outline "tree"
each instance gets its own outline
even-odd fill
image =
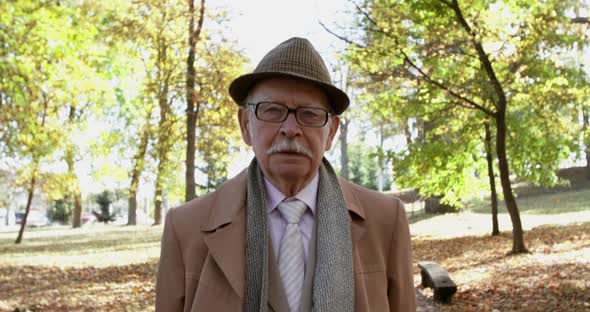
[[[186,178],[185,201],[187,202],[196,197],[196,192],[195,174],[194,170],[195,166],[195,136],[196,132],[195,128],[198,117],[198,106],[195,107],[196,100],[195,89],[195,60],[196,46],[200,36],[203,24],[205,12],[205,0],[201,0],[197,27],[195,30],[195,9],[194,0],[188,0],[188,14],[189,18],[188,31],[188,51],[186,81],[186,103],[187,101],[186,120],[187,146],[186,151]]]
[[[0,95],[2,111],[0,115],[0,147],[6,155],[15,159],[22,164],[17,177],[19,184],[24,184],[28,193],[24,217],[15,244],[21,242],[34,195],[37,188],[41,169],[61,144],[64,133],[59,121],[60,80],[56,74],[64,64],[61,60],[62,52],[59,43],[63,38],[61,33],[53,32],[53,27],[62,23],[65,9],[53,7],[44,3],[37,4],[25,3],[9,3],[1,2],[0,7],[0,28],[4,30],[0,36],[0,75]]]
[[[195,167],[195,160],[189,156],[207,156],[205,168],[211,171],[220,166],[225,167],[229,161],[227,154],[232,151],[227,147],[233,143],[228,133],[234,133],[235,127],[229,127],[228,110],[233,113],[231,120],[235,118],[235,105],[230,103],[225,89],[230,78],[235,76],[245,61],[228,40],[215,32],[212,36],[199,25],[195,31],[194,21],[196,17],[194,8],[187,10],[187,2],[170,0],[165,2],[157,1],[137,2],[130,6],[127,12],[116,19],[116,41],[128,43],[135,52],[128,53],[130,58],[140,59],[142,67],[131,70],[140,71],[139,75],[135,72],[141,86],[139,97],[135,98],[130,94],[121,97],[119,105],[125,108],[122,116],[125,126],[124,131],[131,135],[121,143],[121,155],[128,155],[126,150],[129,145],[136,146],[129,165],[130,191],[128,224],[135,224],[136,196],[143,171],[154,172],[155,191],[154,195],[155,209],[154,215],[155,223],[159,223],[164,198],[176,198],[181,187],[183,199],[194,188],[187,177],[195,174],[188,172]],[[198,151],[192,150],[189,143],[181,150],[181,139],[185,138],[180,123],[185,114],[188,120],[185,129],[197,121],[199,126],[186,131],[186,140],[191,142],[191,133],[195,133],[199,140],[197,145]],[[204,1],[197,25],[205,23],[205,18],[214,22],[223,23],[222,13],[204,15]],[[183,157],[179,153],[184,154],[191,165],[187,165],[183,182],[176,179],[183,167],[178,161]],[[182,108],[181,98],[195,100],[194,107],[187,110]],[[191,42],[185,25],[191,25],[191,18],[195,42]],[[222,179],[225,173],[221,170],[211,173],[211,177]],[[184,51],[188,51],[189,57],[184,60]],[[204,154],[212,150],[216,153]],[[192,70],[188,63],[194,64]],[[187,50],[186,41],[190,46]]]
[[[3,3],[6,7],[3,12],[12,29],[4,38],[6,43],[3,50],[7,52],[3,60],[8,61],[7,66],[2,66],[8,75],[16,75],[16,80],[3,80],[7,89],[6,102],[20,103],[15,107],[40,97],[47,105],[46,122],[60,129],[50,134],[57,136],[56,142],[51,146],[52,151],[43,157],[48,162],[54,164],[64,160],[69,174],[63,189],[64,197],[71,198],[74,203],[73,227],[79,227],[82,209],[80,188],[75,168],[82,152],[75,140],[76,135],[85,128],[85,119],[97,107],[108,101],[108,89],[105,77],[109,61],[105,57],[100,34],[107,23],[104,18],[109,10],[99,3],[87,2],[62,1],[59,5],[44,1],[38,2]],[[26,93],[29,99],[20,99],[11,95]],[[24,127],[15,130],[16,135],[28,132]],[[28,86],[29,92],[17,89],[24,84]]]
[[[464,128],[464,122],[481,123],[486,118],[494,119],[496,132],[495,139],[500,179],[505,202],[513,225],[513,253],[526,252],[520,216],[510,181],[511,165],[508,161],[507,153],[513,145],[506,140],[521,135],[512,129],[515,116],[523,117],[532,124],[532,116],[546,122],[548,115],[531,113],[530,105],[540,111],[558,112],[575,98],[572,90],[562,90],[578,75],[560,64],[556,58],[545,57],[568,46],[574,38],[565,12],[572,7],[572,2],[539,3],[530,1],[510,2],[506,1],[490,2],[468,1],[460,5],[457,0],[434,0],[417,2],[387,1],[365,1],[358,5],[359,25],[363,32],[359,41],[339,36],[351,44],[349,58],[355,68],[383,85],[384,97],[402,99],[408,103],[398,102],[402,111],[418,113],[422,120],[429,121],[438,115],[434,131],[438,131],[439,141],[431,137],[428,148],[410,148],[410,153],[429,151],[430,156],[440,155],[442,151],[449,156],[445,160],[455,160],[451,164],[463,167],[482,146],[468,143],[467,150],[448,143],[449,130]],[[481,131],[479,127],[471,127],[471,132],[463,131],[463,137],[455,137],[454,141],[473,142],[473,133]],[[566,122],[562,118],[544,128],[543,135],[562,127]],[[553,166],[562,155],[555,153],[542,157]],[[568,145],[572,138],[566,138],[567,144],[559,138],[560,146]],[[540,136],[524,135],[522,139],[536,139]],[[430,190],[449,188],[442,184]],[[436,164],[440,162],[421,159]],[[454,150],[448,150],[449,146],[455,146]],[[419,174],[423,179],[428,175]],[[458,177],[450,174],[447,178]]]
[[[109,46],[109,42],[101,34],[110,31],[110,23],[109,18],[116,9],[112,5],[89,1],[78,2],[70,1],[65,1],[58,5],[63,11],[60,24],[62,28],[54,31],[60,34],[59,48],[62,54],[59,75],[61,96],[59,100],[63,116],[62,121],[66,134],[63,141],[63,160],[67,163],[68,181],[66,188],[67,196],[73,201],[73,211],[72,226],[76,228],[81,226],[82,208],[82,197],[78,175],[76,168],[85,155],[91,154],[81,146],[85,145],[77,140],[77,134],[86,129],[88,120],[105,106],[109,106],[112,102],[113,88],[110,82],[112,78],[110,73],[116,71],[114,58],[118,55],[118,50]]]
[[[199,95],[197,102],[199,117],[197,124],[197,135],[200,141],[196,143],[197,155],[203,165],[195,167],[206,177],[206,184],[198,186],[201,192],[209,191],[215,188],[227,179],[228,168],[233,156],[241,142],[240,132],[235,119],[238,108],[230,97],[226,89],[232,80],[242,72],[245,61],[244,56],[231,43],[222,41],[218,42],[209,39],[202,41],[202,48],[199,55],[200,62],[196,74],[196,84]]]
[[[179,110],[180,104],[178,100],[182,89],[181,85],[183,68],[181,58],[185,34],[182,30],[182,25],[186,25],[185,16],[182,12],[182,6],[178,1],[170,0],[168,1],[146,1],[139,3],[134,3],[130,9],[130,19],[122,24],[128,27],[129,34],[136,34],[135,43],[140,54],[144,55],[145,85],[143,96],[145,102],[153,101],[158,119],[155,134],[155,145],[153,156],[156,161],[156,171],[154,201],[154,224],[161,224],[163,198],[166,191],[165,187],[167,179],[172,175],[172,168],[176,167],[171,163],[170,153],[180,137],[179,124]],[[138,151],[141,152],[144,141],[140,141]],[[133,185],[134,178],[132,173],[131,177]],[[136,165],[135,169],[142,169]],[[140,160],[141,156],[135,159]],[[131,188],[132,193],[135,188]],[[143,154],[139,153],[135,156]]]

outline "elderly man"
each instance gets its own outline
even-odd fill
[[[267,54],[253,72],[239,77],[230,84],[229,93],[240,107],[238,118],[244,142],[252,147],[255,155],[248,169],[220,186],[216,191],[170,211],[166,217],[157,282],[156,311],[338,311],[415,311],[415,299],[409,229],[403,205],[398,199],[365,189],[339,178],[323,155],[331,146],[339,125],[339,115],[350,105],[347,95],[333,85],[323,60],[307,39],[293,38],[282,43]]]

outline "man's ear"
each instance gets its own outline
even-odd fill
[[[245,143],[249,146],[253,145],[252,144],[251,139],[251,135],[249,127],[249,121],[250,115],[249,111],[245,108],[240,108],[238,111],[238,119],[240,127],[242,138]]]
[[[337,116],[332,117],[332,118],[326,144],[325,151],[327,151],[331,148],[333,140],[336,134],[339,127],[340,122],[340,118],[341,117]]]

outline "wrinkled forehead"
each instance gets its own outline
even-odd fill
[[[245,101],[252,103],[263,101],[272,101],[282,103],[291,106],[310,106],[321,107],[328,110],[331,110],[328,97],[324,90],[320,87],[308,81],[289,78],[273,78],[260,81],[250,89]]]

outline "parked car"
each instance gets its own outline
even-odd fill
[[[46,226],[50,225],[52,223],[51,222],[44,212],[37,211],[30,211],[28,216],[27,219],[27,226],[35,227]],[[15,218],[16,224],[22,224],[24,217],[25,213],[23,212],[15,212]]]
[[[24,215],[26,213],[22,212],[16,212],[14,213],[15,215],[15,224],[22,224],[22,219],[23,221]]]
[[[85,214],[81,216],[82,225],[90,224],[94,224],[96,221],[96,217],[92,214]]]

